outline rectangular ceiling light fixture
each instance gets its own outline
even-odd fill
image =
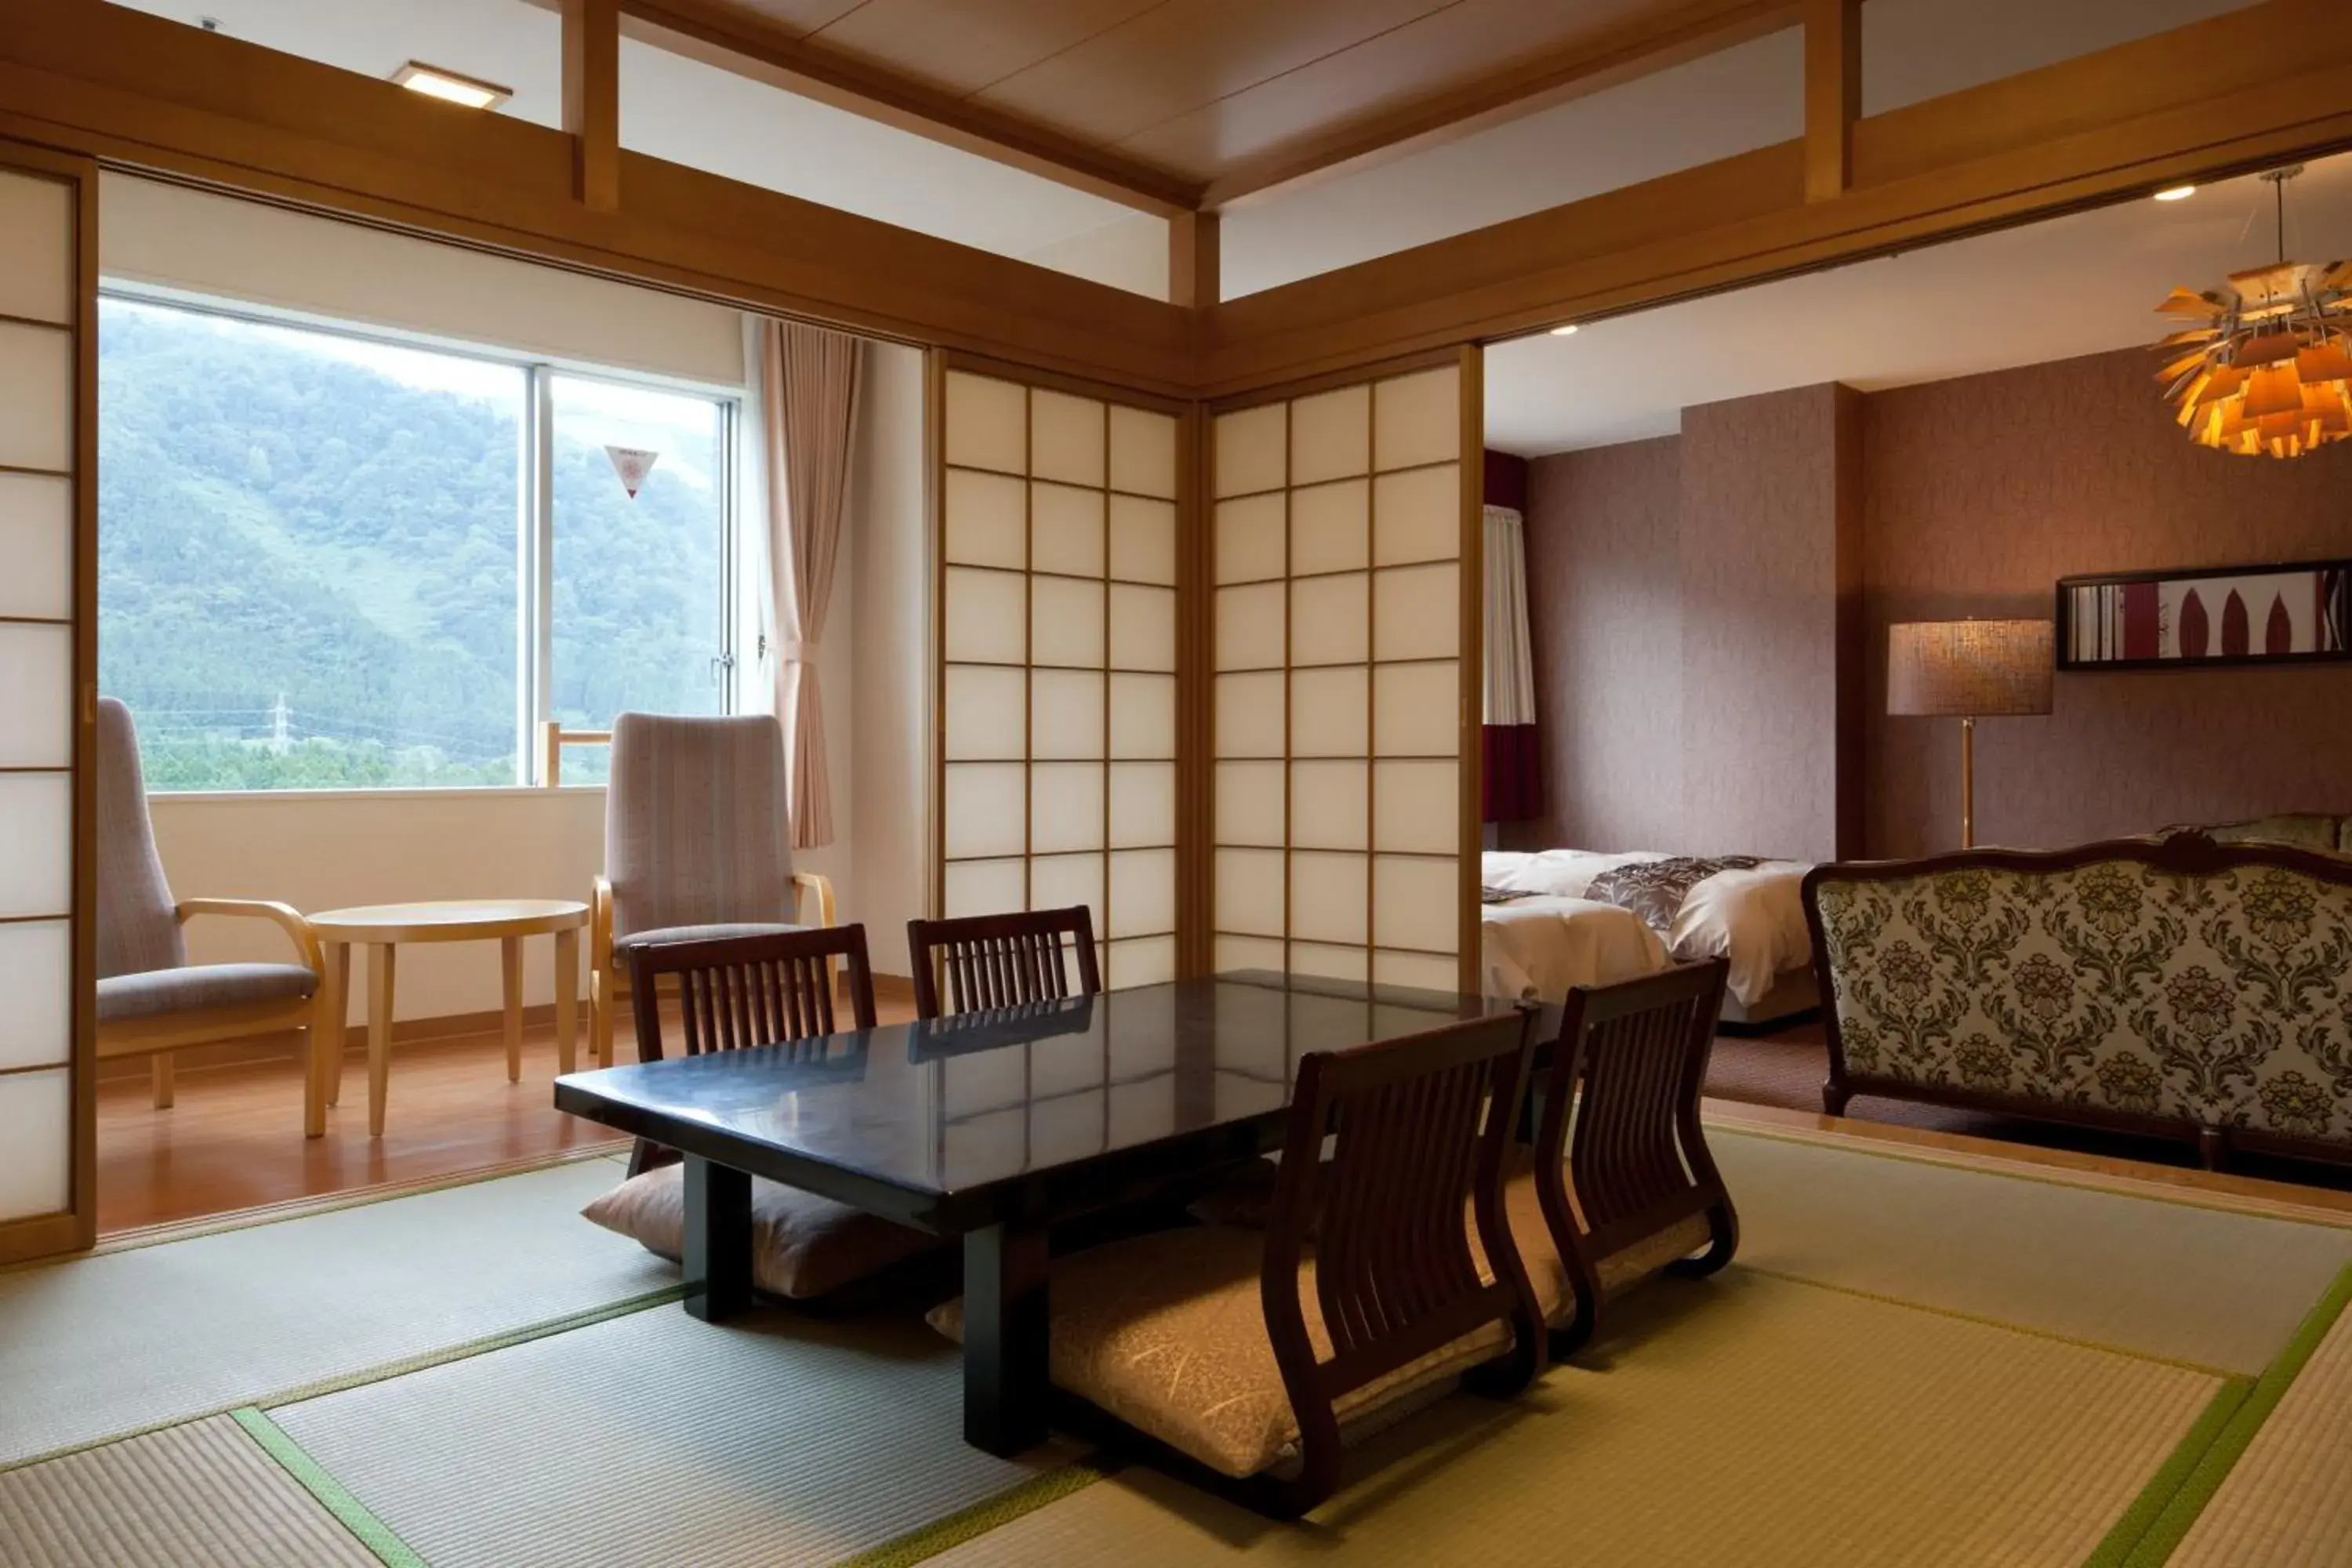
[[[413,59],[402,65],[390,78],[394,83],[427,96],[475,109],[493,110],[511,98],[512,89]]]

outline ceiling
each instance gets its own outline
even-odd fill
[[[1535,335],[1487,349],[1485,400],[1488,446],[1527,457],[1676,433],[1685,406],[1838,380],[1867,392],[2152,343],[2169,328],[2154,309],[2174,285],[2210,289],[2230,273],[2275,258],[2272,187],[2250,176],[2201,188],[2188,200],[2163,204],[2142,198],[2110,207],[1582,326],[1574,336]],[[2352,153],[2315,163],[2287,187],[2288,255],[2314,262],[2352,256]]]

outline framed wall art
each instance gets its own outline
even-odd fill
[[[2352,658],[2352,560],[2063,577],[2056,587],[2056,666],[2064,670],[2191,668],[2340,661]]]

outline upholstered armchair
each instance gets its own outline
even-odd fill
[[[793,871],[786,804],[786,769],[782,726],[770,715],[709,718],[622,713],[613,723],[606,809],[605,875],[595,881],[590,933],[592,1043],[599,1066],[612,1065],[614,1026],[629,1006],[629,951],[642,944],[785,931],[837,923],[834,890],[826,877]],[[814,898],[814,910],[803,908],[803,895]]]
[[[96,1055],[101,1059],[144,1055],[151,1058],[154,1105],[164,1110],[173,1101],[173,1054],[181,1049],[292,1030],[304,1031],[304,1131],[312,1138],[324,1132],[326,1050],[341,1039],[334,1021],[320,1016],[323,973],[319,944],[304,917],[286,904],[261,900],[203,899],[174,901],[152,836],[134,723],[128,710],[115,699],[100,699],[96,722],[98,969]],[[182,926],[197,916],[259,919],[279,925],[291,942],[299,963],[188,963]]]

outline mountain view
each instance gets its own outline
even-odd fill
[[[102,309],[100,353],[100,665],[101,690],[126,701],[138,720],[149,788],[162,790],[512,784],[516,778],[521,369],[110,300]],[[602,728],[621,707],[709,712],[719,698],[709,662],[720,650],[721,581],[717,415],[709,401],[559,378],[554,442],[553,708],[568,726]],[[705,427],[669,437],[645,486],[630,500],[604,448],[611,410],[632,400]]]

